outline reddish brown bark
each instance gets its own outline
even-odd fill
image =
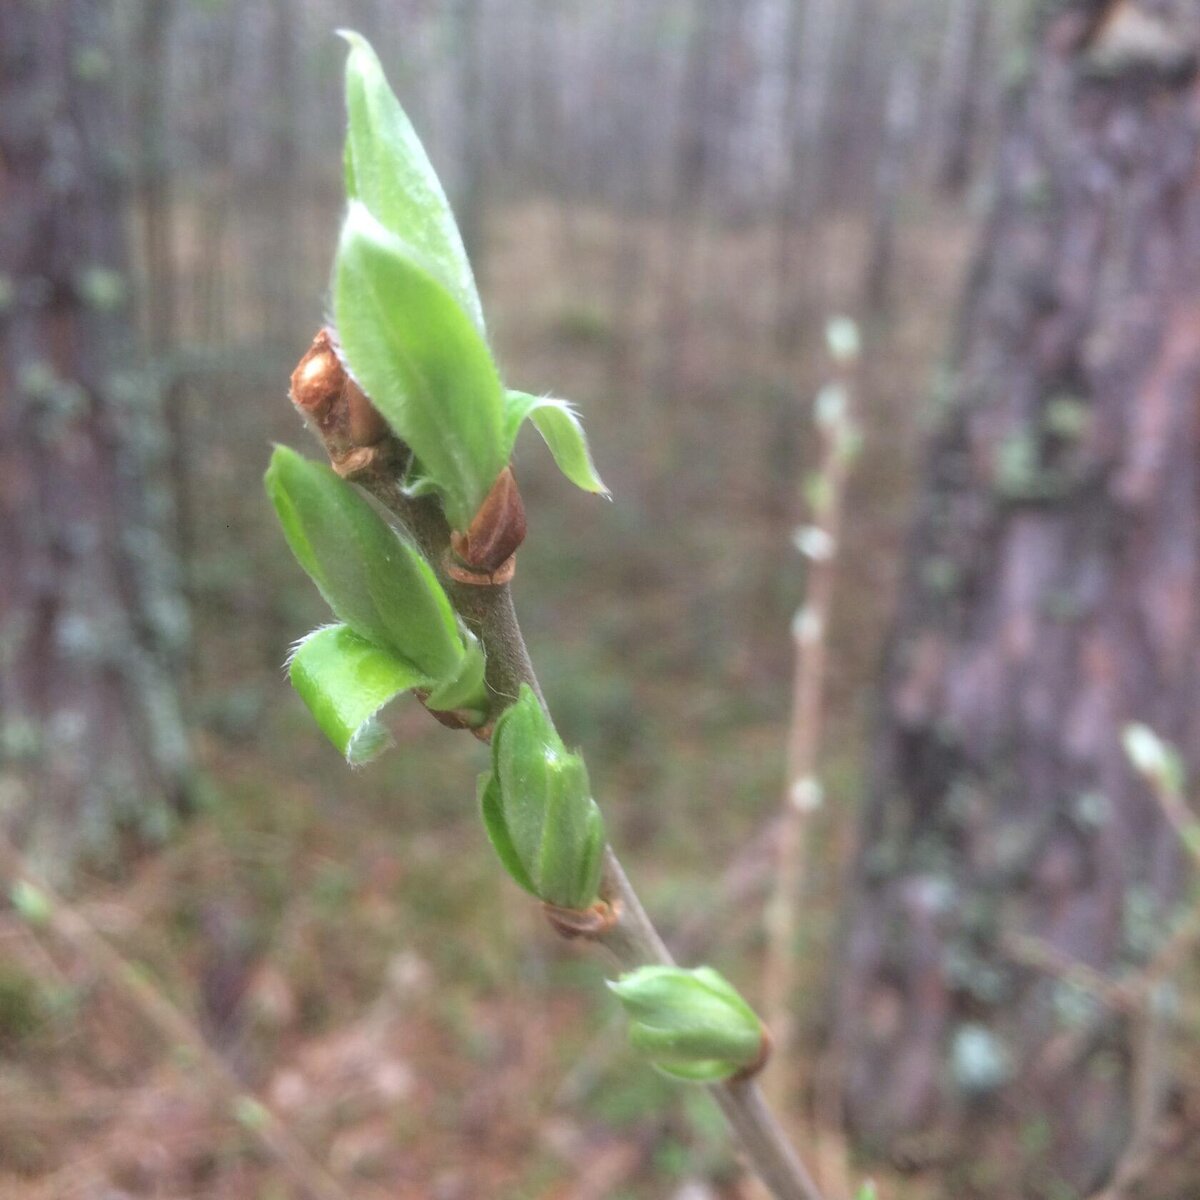
[[[1104,1177],[1128,1134],[1131,1061],[1126,1027],[1068,986],[1005,955],[1001,933],[1020,930],[1109,976],[1145,961],[1177,915],[1187,875],[1177,838],[1122,754],[1121,728],[1144,720],[1200,767],[1200,98],[1196,77],[1200,14],[1194,3],[1074,2],[1040,6],[1028,76],[1008,99],[992,210],[965,301],[887,663],[853,904],[846,924],[836,1026],[851,1121],[878,1146],[904,1147],[908,1134],[989,1130],[1003,1149],[1001,1187],[985,1186],[984,1142],[967,1138],[957,1194],[1084,1195]],[[1067,1034],[1080,1051],[1053,1069],[1045,1054]]]

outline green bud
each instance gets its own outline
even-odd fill
[[[530,687],[522,684],[519,698],[498,719],[492,738],[492,770],[480,778],[480,803],[487,833],[504,866],[520,886],[547,903],[570,909],[586,909],[596,900],[605,843],[604,821],[591,795],[586,767],[581,756],[568,752]]]
[[[708,966],[692,969],[652,965],[636,969],[608,985],[623,1005],[631,1021],[630,1040],[662,1072],[688,1081],[711,1082],[729,1077],[761,1060],[765,1032],[753,1010],[721,975]]]

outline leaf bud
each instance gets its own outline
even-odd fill
[[[656,1068],[667,1074],[690,1081],[711,1082],[752,1070],[764,1062],[768,1036],[755,1013],[728,981],[710,967],[688,969],[672,966],[648,965],[628,973],[609,985],[624,1007],[631,1021],[630,1038],[632,1045],[647,1056]]]
[[[567,909],[583,910],[596,901],[605,843],[604,822],[592,795],[583,757],[567,751],[532,689],[522,684],[518,700],[499,717],[492,738],[492,770],[480,779],[480,802],[487,833],[505,868],[519,885],[548,904]]]

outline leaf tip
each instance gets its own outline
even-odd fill
[[[370,44],[364,36],[356,31],[345,27],[339,27],[334,31],[335,35],[347,43],[352,51],[370,51]]]

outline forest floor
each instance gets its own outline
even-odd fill
[[[202,810],[129,871],[88,875],[72,908],[125,962],[114,976],[89,952],[10,912],[0,914],[0,1197],[28,1200],[286,1200],[323,1163],[327,1198],[597,1200],[751,1198],[707,1096],[665,1081],[632,1057],[596,959],[551,937],[535,907],[501,877],[482,836],[472,797],[484,749],[435,725],[416,705],[397,704],[393,724],[400,750],[352,775],[312,727],[278,669],[289,643],[324,618],[274,530],[258,484],[270,436],[304,444],[279,385],[275,409],[247,386],[191,395],[193,552],[188,568],[198,624],[191,685]],[[790,668],[789,622],[804,587],[788,533],[803,515],[798,484],[810,450],[810,400],[825,376],[819,329],[832,312],[856,309],[864,240],[854,223],[830,223],[803,240],[804,284],[778,277],[774,230],[713,230],[534,205],[492,222],[485,284],[495,340],[514,386],[551,390],[580,402],[614,505],[569,492],[530,437],[518,457],[532,528],[516,583],[517,603],[553,709],[568,742],[583,746],[614,842],[667,936],[689,928],[693,960],[710,961],[758,995],[762,860],[743,854],[778,807]],[[922,428],[962,277],[969,231],[932,212],[907,217],[889,315],[864,323],[865,360],[857,389],[867,444],[854,478],[832,644],[829,735],[823,756],[829,801],[815,822],[807,872],[801,966],[805,1055],[793,1064],[797,1142],[812,1147],[810,1070],[819,1041],[842,871],[852,848],[866,712],[904,538]],[[209,1048],[205,1055],[156,1033],[131,998],[130,978],[167,1000]],[[713,885],[740,855],[750,884],[732,905]],[[876,1172],[887,1200],[923,1196],[921,1181]],[[824,299],[795,304],[795,335],[777,327],[791,289]],[[218,1061],[233,1070],[243,1095],[232,1101]],[[272,1113],[291,1139],[272,1150]],[[296,331],[297,358],[312,331]]]

